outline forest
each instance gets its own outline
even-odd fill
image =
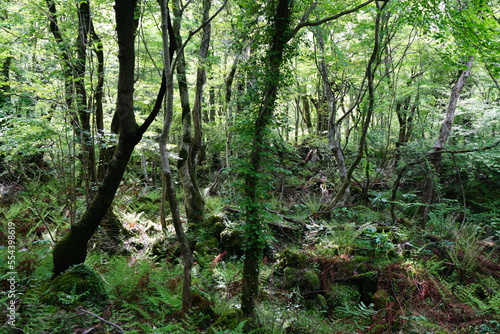
[[[272,334],[389,333],[500,334],[500,4],[499,0],[364,0],[340,1],[298,0],[75,0],[0,0],[0,333],[145,333]]]

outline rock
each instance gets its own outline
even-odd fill
[[[58,276],[53,280],[45,284],[41,290],[40,301],[47,304],[66,306],[75,306],[87,302],[99,305],[106,302],[107,296],[102,279],[96,272],[84,264],[79,264],[69,268],[69,269]]]
[[[358,289],[355,285],[349,284],[334,284],[328,292],[327,295],[327,303],[329,307],[333,308],[341,306],[350,305],[354,306],[358,305],[361,300],[361,295]]]
[[[220,331],[214,331],[217,329],[222,329],[233,330],[237,328],[240,323],[244,320],[243,312],[239,309],[230,309],[223,312],[215,322],[213,323],[208,332],[209,334],[220,333]]]
[[[284,287],[287,289],[292,289],[296,288],[303,294],[306,299],[314,299],[321,287],[321,283],[318,274],[311,269],[299,269],[291,267],[286,267],[283,272],[284,280]]]
[[[221,248],[223,251],[227,251],[228,254],[233,255],[241,256],[244,254],[244,250],[243,246],[244,242],[244,238],[243,231],[237,229],[233,230],[226,229],[220,234],[220,238]]]
[[[307,265],[307,258],[305,254],[303,254],[287,249],[286,248],[279,256],[279,261],[278,266],[277,264],[279,270],[283,270],[287,267],[298,268],[305,268]]]

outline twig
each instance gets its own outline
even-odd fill
[[[121,333],[125,333],[124,330],[120,326],[109,321],[96,314],[84,309],[81,307],[80,306],[77,310],[81,313],[78,315],[86,314],[90,315],[109,325],[110,325],[118,329]]]

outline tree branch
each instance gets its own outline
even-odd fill
[[[166,90],[166,77],[164,71],[163,71],[161,84],[154,107],[150,114],[143,123],[138,129],[138,136],[142,136],[151,124],[156,117],[159,112],[161,108],[162,103]]]
[[[83,314],[87,314],[92,316],[107,324],[112,326],[118,329],[121,333],[125,333],[123,329],[118,325],[111,322],[105,319],[100,316],[82,308],[83,307],[78,307],[79,315]]]
[[[303,21],[296,26],[292,31],[289,37],[289,39],[290,39],[296,35],[302,28],[307,27],[317,26],[330,21],[335,20],[341,17],[354,12],[362,8],[375,1],[377,0],[369,0],[357,6],[320,20],[311,22],[312,21],[307,21],[305,22]]]
[[[188,36],[184,42],[178,50],[177,49],[177,54],[178,54],[183,51],[187,44],[193,36],[197,33],[213,20],[222,10],[226,5],[228,0],[225,0],[219,9],[207,20],[200,25],[197,29],[190,31]],[[174,60],[172,62],[171,67],[172,71],[175,67],[177,62],[178,57],[176,56]]]

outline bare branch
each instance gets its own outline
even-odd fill
[[[78,310],[80,312],[79,315],[83,314],[87,314],[92,316],[107,324],[112,326],[116,328],[122,332],[120,333],[125,333],[123,329],[118,325],[107,320],[98,315],[91,312],[82,308],[83,307],[79,307]]]

